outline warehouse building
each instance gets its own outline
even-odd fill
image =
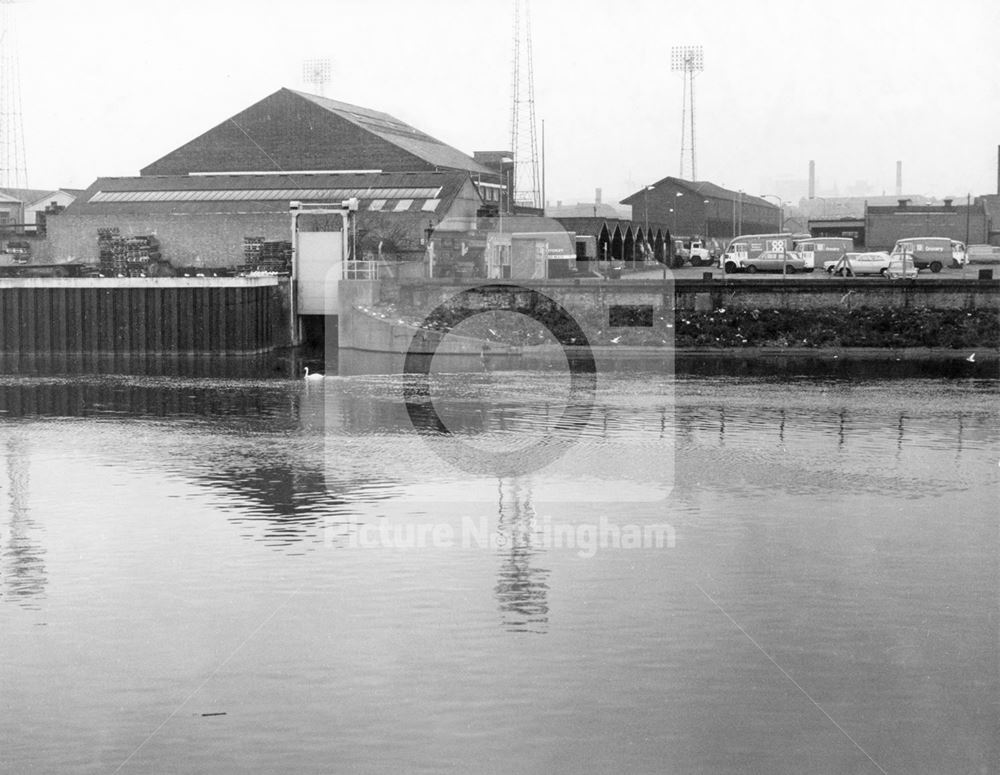
[[[352,197],[359,200],[357,256],[402,261],[422,258],[428,234],[446,220],[452,229],[471,228],[478,212],[497,208],[505,199],[501,174],[458,150],[385,113],[283,88],[143,168],[139,177],[97,179],[62,215],[48,219],[51,260],[96,263],[103,257],[99,237],[117,249],[123,241],[144,238],[158,257],[176,267],[239,268],[248,266],[248,254],[259,253],[263,245],[290,241],[290,202],[337,204]]]
[[[670,232],[677,237],[702,237],[708,242],[720,243],[741,234],[777,232],[781,230],[782,216],[780,207],[761,198],[730,190],[706,181],[690,181],[668,176],[634,193],[621,202],[632,207],[633,221],[637,223],[654,222],[666,224]]]

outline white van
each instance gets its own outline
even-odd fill
[[[905,238],[896,241],[892,254],[906,254],[911,255],[915,266],[918,270],[928,268],[934,273],[939,273],[944,266],[960,267],[965,266],[968,261],[966,247],[964,243],[947,238],[937,237],[925,237],[921,238]]]

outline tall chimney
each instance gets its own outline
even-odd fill
[[[998,159],[997,182],[997,194],[1000,195],[1000,145],[998,145]]]
[[[808,194],[808,198],[811,199],[815,198],[815,160],[809,160],[809,173]]]
[[[897,159],[896,164],[896,195],[897,197],[901,196],[902,192],[902,161]]]
[[[595,190],[595,204],[601,204],[602,200],[602,189],[598,186]]]

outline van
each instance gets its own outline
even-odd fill
[[[961,267],[967,265],[967,252],[964,243],[948,238],[936,237],[898,239],[892,251],[893,255],[900,254],[907,254],[912,256],[914,265],[917,270],[929,268],[933,273],[939,273],[944,266]]]
[[[849,237],[811,237],[796,241],[794,248],[805,261],[805,271],[809,272],[816,268],[823,268],[827,262],[837,262],[848,253],[854,251],[854,239]]]

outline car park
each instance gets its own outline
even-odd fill
[[[882,251],[875,252],[848,252],[840,260],[824,262],[824,269],[830,274],[841,276],[872,275],[887,275],[891,258],[889,253]]]
[[[727,258],[725,265],[725,271],[729,273],[746,272],[750,273],[763,272],[783,272],[792,273],[805,270],[805,261],[799,254],[793,251],[765,250],[751,257],[741,258]]]

